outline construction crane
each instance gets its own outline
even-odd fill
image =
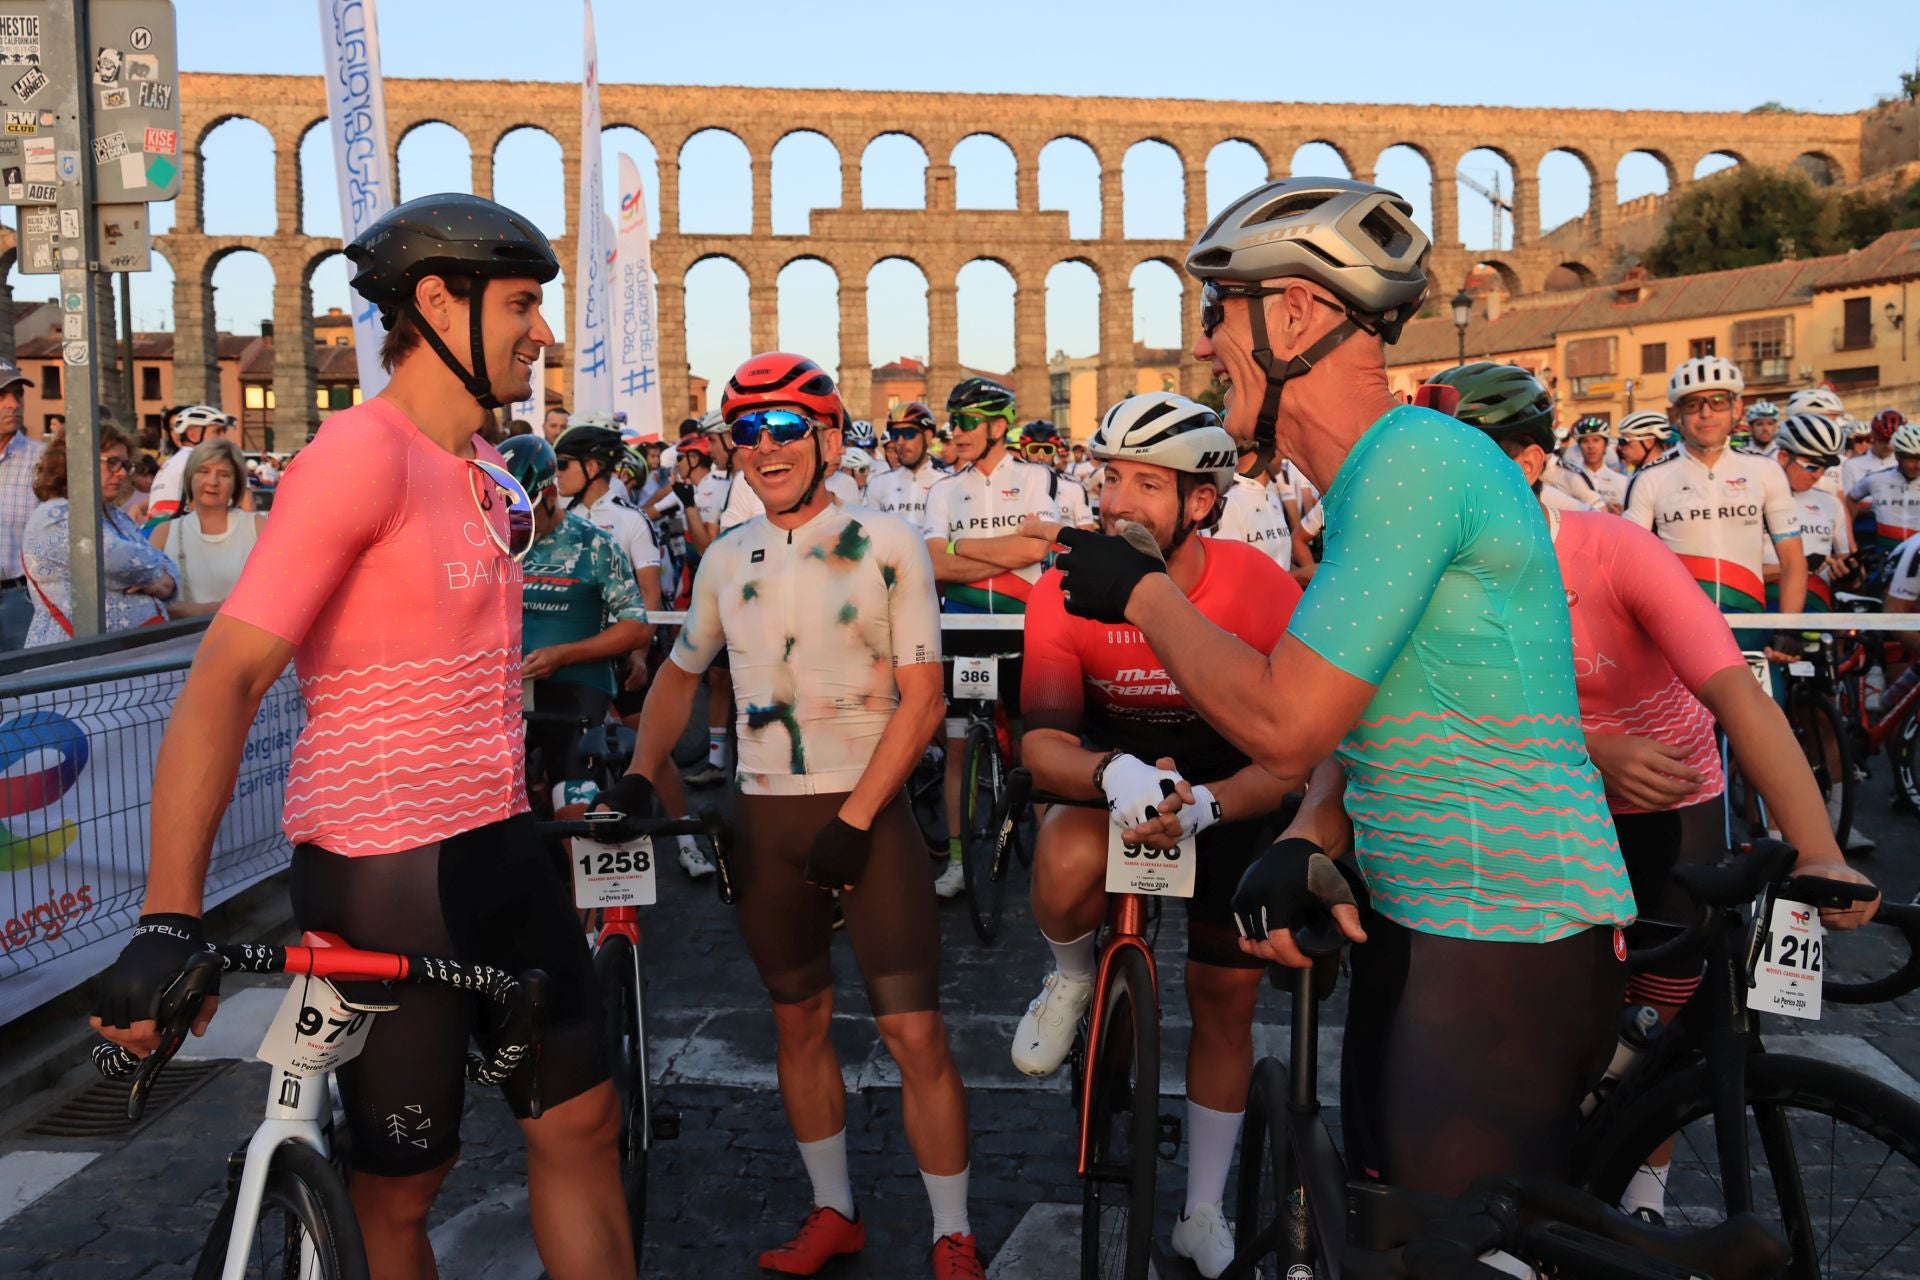
[[[1490,189],[1473,178],[1463,169],[1456,172],[1456,180],[1488,200],[1491,206],[1492,226],[1491,247],[1495,249],[1503,248],[1501,233],[1501,215],[1503,211],[1511,218],[1514,212],[1512,204],[1500,193],[1500,175],[1498,171],[1492,171],[1494,186]]]

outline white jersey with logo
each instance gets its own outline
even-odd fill
[[[734,682],[741,790],[760,795],[849,793],[859,781],[899,701],[895,668],[941,661],[939,613],[930,555],[917,530],[905,522],[873,511],[831,505],[799,528],[784,531],[764,517],[752,519],[711,545],[695,576],[687,619],[670,655],[683,670],[703,673],[723,648],[728,652]]]
[[[927,494],[933,485],[949,473],[928,455],[917,470],[898,467],[873,475],[868,482],[867,504],[880,511],[904,520],[917,528],[923,526]]]
[[[1831,556],[1849,554],[1854,550],[1851,528],[1839,499],[1817,487],[1811,487],[1795,495],[1799,516],[1802,546],[1810,568],[1808,609],[1831,606],[1832,601],[1824,561]],[[1765,548],[1765,564],[1778,564],[1777,554],[1770,542]]]
[[[590,507],[580,507],[575,510],[597,527],[610,534],[636,571],[651,567],[666,569],[666,564],[650,523],[642,513],[617,498],[610,489]]]
[[[1051,520],[1062,519],[1055,495],[1060,478],[1051,469],[1003,455],[989,475],[970,464],[940,479],[928,492],[923,529],[927,540],[942,542],[962,538],[1018,535],[1020,524],[1029,514]],[[1032,587],[1040,578],[1044,565],[1036,563],[1018,570],[998,572],[977,583],[946,585],[945,606],[951,612],[1022,612]]]
[[[1277,482],[1271,485],[1238,474],[1225,496],[1221,519],[1209,536],[1248,543],[1270,556],[1284,569],[1291,568],[1292,539]]]
[[[1840,486],[1843,493],[1852,493],[1855,487],[1871,475],[1897,466],[1897,459],[1891,451],[1883,458],[1878,456],[1869,448],[1866,452],[1845,457],[1840,468]]]
[[[1913,602],[1920,601],[1920,535],[1906,539],[1889,557],[1894,567],[1887,591],[1887,598]]]
[[[1907,481],[1896,467],[1873,472],[1848,492],[1854,501],[1870,506],[1875,524],[1875,536],[1880,547],[1891,548],[1920,532],[1920,479]]]
[[[1078,481],[1071,477],[1054,473],[1056,478],[1056,502],[1062,523],[1085,529],[1097,529],[1098,525],[1086,488]]]
[[[1549,455],[1542,477],[1545,486],[1555,489],[1576,499],[1580,505],[1573,509],[1606,510],[1606,501],[1596,486],[1584,473],[1568,465],[1557,455]]]
[[[164,461],[155,477],[148,496],[148,511],[146,523],[149,527],[161,521],[176,518],[181,514],[185,498],[184,489],[186,467],[192,448],[185,448],[176,452]]]
[[[1289,500],[1293,501],[1302,516],[1319,504],[1321,494],[1315,485],[1289,460],[1282,459],[1275,470],[1273,481],[1283,502]]]
[[[1567,464],[1567,471],[1585,481],[1591,490],[1612,507],[1624,507],[1628,478],[1621,472],[1606,464],[1597,469],[1587,468],[1582,457]],[[1582,496],[1575,490],[1575,497]]]
[[[1701,587],[1726,612],[1759,612],[1765,607],[1762,568],[1765,542],[1799,537],[1798,509],[1783,470],[1773,461],[1729,449],[1719,452],[1710,467],[1681,445],[1635,473],[1628,486],[1625,516],[1656,534],[1675,552]]]

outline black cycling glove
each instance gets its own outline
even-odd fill
[[[1239,934],[1250,941],[1263,941],[1275,930],[1299,930],[1310,909],[1324,910],[1336,904],[1356,905],[1351,889],[1331,859],[1313,841],[1291,837],[1278,841],[1248,867],[1231,899],[1231,908]]]
[[[683,482],[676,482],[672,487],[674,493],[685,509],[692,510],[695,506],[695,487],[691,484]]]
[[[120,955],[100,979],[96,991],[95,1013],[105,1025],[124,1029],[139,1021],[157,1018],[160,997],[197,954],[211,949],[203,936],[201,918],[183,914],[155,913],[142,915]],[[209,995],[218,995],[218,975]]]
[[[599,793],[596,799],[596,806],[620,813],[630,820],[647,820],[655,815],[655,791],[649,780],[639,773],[628,773],[621,776]],[[618,839],[625,838],[616,830],[608,833]]]
[[[1123,522],[1121,535],[1098,534],[1078,529],[1063,529],[1057,540],[1067,550],[1055,558],[1055,567],[1062,570],[1066,609],[1070,614],[1112,624],[1124,624],[1127,604],[1140,581],[1151,574],[1167,572],[1165,561],[1151,535],[1132,522]]]
[[[864,872],[871,851],[872,830],[855,828],[837,814],[816,836],[805,865],[805,876],[809,883],[826,890],[850,889],[856,886]]]
[[[1772,646],[1774,650],[1795,659],[1801,658],[1805,651],[1805,638],[1801,632],[1778,631],[1773,634]]]

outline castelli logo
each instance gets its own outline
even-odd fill
[[[1624,963],[1627,958],[1628,950],[1623,930],[1615,929],[1613,933],[1613,950],[1617,961]]]

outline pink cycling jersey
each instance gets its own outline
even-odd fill
[[[1629,520],[1604,513],[1548,511],[1571,618],[1577,691],[1585,731],[1634,734],[1687,750],[1687,764],[1705,777],[1700,789],[1682,802],[1690,806],[1719,796],[1725,790],[1711,715],[1695,696],[1708,679],[1729,667],[1744,666],[1744,658],[1715,603],[1702,593],[1683,563],[1656,537]],[[1614,813],[1645,812],[1610,792],[1608,807]]]
[[[293,753],[283,818],[288,839],[348,856],[390,853],[424,846],[527,810],[520,690],[522,587],[519,566],[497,548],[482,520],[506,538],[504,505],[483,513],[476,495],[477,468],[429,440],[391,404],[378,398],[334,415],[283,474],[265,530],[223,612],[290,642],[309,717]],[[498,451],[475,437],[477,456],[498,463]]]

